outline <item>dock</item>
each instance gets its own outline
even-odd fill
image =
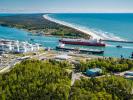
[[[69,47],[64,47],[56,46],[56,50],[62,51],[60,50],[67,51],[76,51],[80,53],[84,53],[97,54],[103,54],[105,52],[103,50],[89,49],[82,49]]]
[[[111,42],[124,43],[133,43],[133,41],[123,41],[111,40],[102,40],[100,41]]]

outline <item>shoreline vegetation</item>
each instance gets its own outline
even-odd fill
[[[0,16],[0,25],[2,26],[15,28],[22,29],[31,33],[31,34],[28,35],[41,35],[52,36],[56,36],[68,38],[88,38],[86,39],[90,38],[90,35],[76,29],[63,25],[56,23],[47,19],[42,16],[45,14],[16,14],[16,15]]]

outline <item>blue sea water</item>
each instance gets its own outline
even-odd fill
[[[122,40],[124,40],[133,41],[133,14],[122,14],[124,13],[118,14],[112,14],[114,13],[108,14],[93,14],[95,13],[89,14],[81,14],[77,13],[79,14],[53,14],[49,15],[50,17],[60,21],[69,23],[75,26],[81,27],[80,28],[85,30],[89,30],[94,33],[98,35],[99,36],[103,37],[107,39]],[[105,54],[103,55],[107,56],[120,57],[122,54],[125,57],[129,57],[133,51],[133,44],[117,43],[110,43],[108,42],[106,43],[108,46],[104,48],[98,48],[96,49],[101,49],[105,51]],[[124,47],[122,48],[116,48],[117,45],[121,45]],[[95,47],[94,47],[92,48],[97,48]]]
[[[95,33],[96,34],[101,36],[106,37],[111,39],[112,38],[119,40],[120,39],[133,41],[133,14],[52,14],[48,16],[61,21],[67,22],[74,25],[78,26],[84,29],[88,29]],[[32,36],[28,35],[29,33],[23,30],[21,30],[13,28],[4,27],[0,26],[0,38],[10,39],[23,41],[27,41],[31,42],[30,39],[33,38],[35,43],[36,42],[39,43],[46,47],[50,47],[55,48],[58,43],[58,38],[56,37],[36,36]],[[119,57],[122,55],[127,58],[130,56],[133,51],[133,44],[115,43],[111,43],[107,42],[107,47],[93,47],[79,46],[82,48],[86,48],[103,50],[105,51],[104,56]],[[117,45],[121,45],[124,47],[122,48],[116,48]],[[0,14],[0,16],[7,16],[5,15],[4,15]],[[70,46],[69,44],[68,46]]]
[[[93,32],[101,36],[107,36],[109,38],[113,38],[118,37],[125,40],[133,40],[133,14],[51,14],[50,17],[63,21],[79,26],[84,28],[89,29]]]

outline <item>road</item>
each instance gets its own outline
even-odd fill
[[[76,80],[80,80],[80,77],[83,76],[81,73],[75,73],[73,70],[72,75],[71,82],[71,86],[73,86]]]
[[[9,71],[12,67],[18,63],[22,62],[21,61],[16,59],[13,59],[7,66],[0,70],[0,73],[3,73]]]
[[[9,71],[14,65],[16,65],[17,63],[20,63],[22,61],[26,59],[33,59],[33,58],[37,58],[37,59],[42,60],[42,59],[48,59],[48,57],[46,58],[46,55],[47,53],[36,54],[38,55],[24,56],[24,57],[16,57],[17,58],[11,59],[9,61],[6,61],[7,63],[6,64],[0,64],[1,69],[0,69],[0,73],[3,73]],[[48,55],[47,56],[48,56]],[[53,55],[52,55],[53,56]],[[3,67],[4,66],[4,67]]]

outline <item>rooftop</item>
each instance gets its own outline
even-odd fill
[[[93,69],[89,69],[86,71],[96,72],[103,71],[99,68],[91,68]]]
[[[54,58],[59,59],[66,60],[71,58],[71,56],[65,55],[58,55]]]

